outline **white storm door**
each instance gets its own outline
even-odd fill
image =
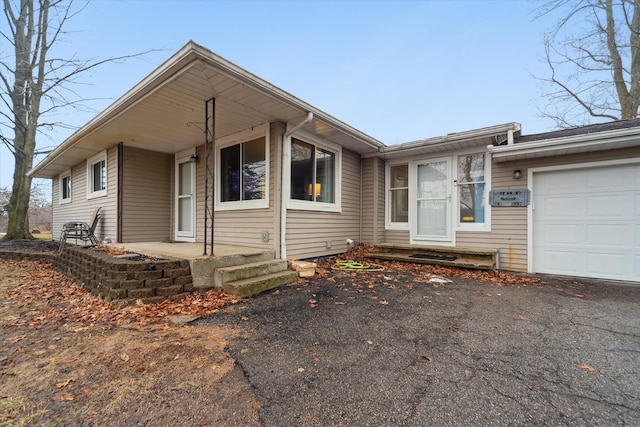
[[[451,224],[451,158],[443,158],[414,162],[414,179],[416,184],[413,208],[415,213],[411,229],[411,239],[427,242],[443,242],[448,243],[452,241]]]
[[[176,221],[175,230],[175,240],[184,241],[195,241],[195,164],[190,161],[189,157],[177,159],[176,166],[176,193],[175,217]]]

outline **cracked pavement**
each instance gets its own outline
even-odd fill
[[[458,278],[445,285],[416,282],[411,272],[388,272],[366,277],[368,284],[363,286],[363,273],[340,273],[324,278],[312,278],[307,285],[281,288],[239,304],[234,311],[200,320],[205,323],[239,326],[243,332],[229,342],[227,350],[244,373],[260,404],[260,422],[266,426],[294,425],[317,426],[362,425],[373,426],[458,425],[640,425],[640,287],[542,276],[543,285],[499,285]]]

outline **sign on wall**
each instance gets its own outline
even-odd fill
[[[489,196],[489,202],[491,206],[510,207],[519,207],[528,206],[530,202],[530,190],[526,188],[519,188],[511,189],[491,190]]]

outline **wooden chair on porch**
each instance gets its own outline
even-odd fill
[[[64,224],[62,228],[58,251],[62,253],[67,239],[73,239],[77,242],[79,240],[86,242],[90,242],[91,245],[96,245],[99,243],[94,233],[100,218],[100,213],[101,207],[99,207],[94,210],[90,226],[87,222],[69,222]]]

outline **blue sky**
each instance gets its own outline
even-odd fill
[[[66,123],[76,126],[84,124],[143,78],[189,40],[196,42],[301,99],[389,145],[515,121],[521,123],[526,134],[553,130],[553,122],[538,117],[538,107],[545,105],[539,97],[540,85],[531,75],[544,75],[542,33],[553,25],[553,17],[533,21],[534,9],[539,3],[525,0],[417,1],[223,1],[93,0],[67,27],[70,32],[55,54],[99,59],[157,49],[141,58],[132,59],[120,64],[109,64],[88,73],[74,89],[78,96],[91,100],[84,104],[94,111],[85,113],[70,112],[62,117]],[[0,149],[0,186],[11,186],[14,160],[5,147]],[[60,130],[38,140],[38,147],[50,147],[61,143],[72,131]],[[3,41],[0,50],[6,52],[8,46]]]

